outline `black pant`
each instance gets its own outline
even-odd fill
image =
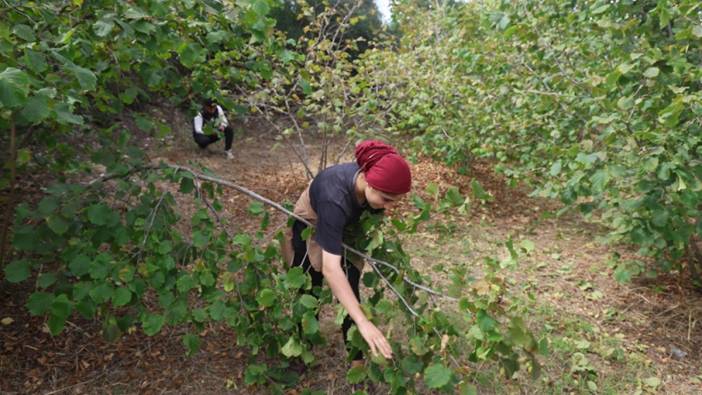
[[[307,252],[306,242],[300,237],[307,226],[303,223],[299,221],[295,221],[293,225],[293,231],[292,242],[294,250],[294,258],[292,263],[292,267],[301,266],[305,272],[310,274],[312,281],[312,292],[316,288],[321,287],[323,282],[323,274],[312,268]],[[359,291],[360,271],[349,261],[344,259],[342,263],[348,281],[359,303],[361,300]],[[348,349],[349,343],[347,337],[348,331],[354,323],[353,319],[348,314],[344,320],[342,326],[342,332],[344,341]],[[352,356],[355,361],[364,358],[360,352]],[[310,290],[305,293],[312,293]]]
[[[204,149],[209,145],[220,140],[220,136],[216,134],[208,135],[204,134],[193,131],[193,138],[200,148]],[[233,130],[231,126],[227,126],[224,130],[225,140],[225,150],[230,150],[233,142]]]

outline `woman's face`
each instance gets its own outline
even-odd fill
[[[405,194],[399,194],[395,195],[386,193],[375,189],[368,184],[365,190],[365,194],[366,200],[371,207],[375,209],[387,209],[391,207],[402,198]]]

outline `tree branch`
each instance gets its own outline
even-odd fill
[[[248,189],[221,178],[205,175],[183,166],[175,165],[166,165],[171,168],[188,172],[200,179],[216,183],[236,190],[254,199],[271,206],[293,217],[311,227],[315,226],[305,219],[295,214],[281,205]],[[400,274],[400,271],[393,265],[387,262],[372,257],[344,243],[343,247],[347,250],[368,261],[373,269],[382,277],[384,277],[375,264],[379,264],[392,269],[395,273]],[[457,299],[439,292],[410,280],[403,276],[403,281],[415,288],[448,300],[456,301]],[[404,299],[398,292],[398,296],[406,303]],[[397,291],[388,283],[388,284],[397,294]]]

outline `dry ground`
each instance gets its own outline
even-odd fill
[[[516,244],[527,238],[536,247],[521,257],[518,269],[510,273],[512,292],[531,308],[530,324],[533,330],[550,334],[553,355],[544,359],[545,374],[534,384],[521,379],[509,383],[495,373],[478,371],[473,377],[480,390],[487,393],[587,393],[586,381],[594,382],[601,393],[661,392],[675,394],[701,393],[702,298],[677,278],[666,278],[652,282],[639,281],[629,285],[619,285],[613,280],[608,262],[614,249],[595,242],[605,229],[571,215],[554,218],[546,214],[558,209],[557,203],[527,197],[524,191],[507,188],[485,163],[475,163],[469,176],[458,175],[454,170],[424,158],[414,164],[415,190],[421,193],[430,181],[440,186],[455,185],[468,195],[470,177],[474,177],[496,198],[491,203],[473,204],[470,216],[449,218],[433,222],[405,240],[408,251],[413,255],[413,264],[432,277],[439,287],[451,265],[467,265],[479,274],[481,257],[505,255],[504,241],[512,237]],[[22,305],[31,288],[3,283],[0,296],[1,318],[12,318],[12,323],[0,326],[0,393],[267,393],[263,388],[244,388],[242,376],[247,354],[235,346],[235,334],[221,326],[212,326],[202,334],[202,350],[194,357],[186,357],[178,335],[186,329],[172,328],[150,338],[137,331],[111,344],[102,339],[98,322],[72,321],[61,336],[53,337],[47,333],[42,317],[29,317]],[[253,122],[241,125],[235,138],[235,160],[225,160],[219,144],[203,153],[191,141],[186,127],[167,140],[144,140],[154,159],[182,165],[205,166],[215,173],[279,202],[294,200],[307,183],[304,171],[289,148],[279,143],[261,123]],[[350,388],[344,381],[346,366],[341,338],[333,323],[331,307],[322,313],[322,332],[329,337],[329,347],[315,350],[320,363],[302,376],[302,386],[340,394],[350,393]],[[252,226],[245,213],[250,199],[232,191],[224,191],[225,219],[232,230],[244,230]],[[572,372],[573,353],[585,354],[592,370],[587,377]],[[173,123],[188,125],[188,120],[176,113],[171,115]],[[624,246],[615,248],[624,257],[632,255]],[[186,214],[190,204],[184,200],[181,207]],[[399,210],[410,209],[407,201]],[[277,214],[272,223],[284,219]]]

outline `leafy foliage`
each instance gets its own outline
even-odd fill
[[[11,131],[12,152],[6,165],[21,172],[47,172],[55,179],[37,203],[17,205],[11,242],[17,259],[3,267],[7,281],[20,282],[36,279],[36,290],[25,303],[31,315],[46,316],[50,333],[59,335],[72,315],[101,320],[104,335],[111,340],[139,327],[150,337],[170,326],[188,327],[181,341],[187,354],[196,353],[201,345],[197,334],[210,322],[222,322],[237,332],[236,344],[250,350],[251,359],[244,376],[246,385],[292,385],[296,379],[287,368],[291,358],[313,363],[312,346],[324,343],[317,317],[319,306],[331,299],[328,289],[320,295],[297,297],[312,284],[303,270],[281,268],[277,244],[263,243],[269,220],[262,204],[252,204],[248,213],[262,217],[260,232],[230,235],[218,222],[220,189],[187,169],[147,164],[143,153],[132,145],[132,135],[114,123],[123,112],[131,113],[141,131],[167,133],[171,128],[139,111],[153,97],[166,97],[175,105],[194,106],[202,96],[216,96],[225,107],[244,113],[247,105],[269,117],[286,113],[295,125],[281,134],[304,133],[312,119],[323,136],[346,133],[352,136],[381,125],[374,114],[386,104],[377,97],[370,66],[352,62],[350,53],[360,49],[359,40],[344,40],[345,30],[363,21],[327,8],[313,18],[297,44],[274,32],[275,21],[268,17],[273,2],[258,0],[238,2],[141,0],[137,1],[53,1],[12,4],[0,24],[0,126]],[[429,218],[432,206],[415,198],[419,213],[393,221],[370,217],[362,224],[366,238],[356,247],[387,263],[362,279],[373,294],[363,308],[375,322],[396,322],[403,330],[392,343],[398,361],[371,360],[366,367],[350,371],[346,377],[353,382],[371,381],[387,383],[392,393],[405,393],[420,385],[449,392],[463,381],[465,352],[471,362],[498,361],[508,378],[522,365],[538,373],[535,353],[544,348],[524,325],[521,312],[504,301],[507,292],[497,259],[486,259],[486,276],[477,282],[459,268],[453,273],[451,295],[457,302],[454,310],[443,310],[417,286],[425,283],[398,242],[399,234],[415,231],[419,223]],[[439,202],[439,210],[466,210],[469,201],[453,190]],[[190,218],[180,216],[176,206],[176,194],[191,195],[198,208]],[[357,331],[350,331],[352,345],[368,353],[367,347]],[[476,199],[489,200],[491,196],[475,186]],[[312,15],[310,6],[301,3],[302,12]],[[104,174],[91,182],[84,180],[98,172]],[[3,186],[12,185],[12,177],[4,177]],[[324,154],[319,169],[330,162]]]
[[[688,269],[698,282],[702,257],[696,249],[702,230],[699,207],[702,188],[701,136],[700,55],[702,17],[697,0],[673,1],[580,1],[473,2],[432,10],[401,2],[393,9],[403,36],[398,50],[371,51],[364,55],[365,80],[377,89],[365,91],[369,101],[380,103],[389,111],[382,113],[389,129],[416,135],[417,147],[450,163],[464,165],[475,157],[495,159],[498,170],[514,181],[532,182],[538,195],[559,198],[569,209],[574,208],[586,215],[596,215],[611,228],[609,240],[635,243],[641,255],[653,258],[655,270],[666,271]],[[642,271],[642,266],[625,261],[617,269],[622,279]]]

